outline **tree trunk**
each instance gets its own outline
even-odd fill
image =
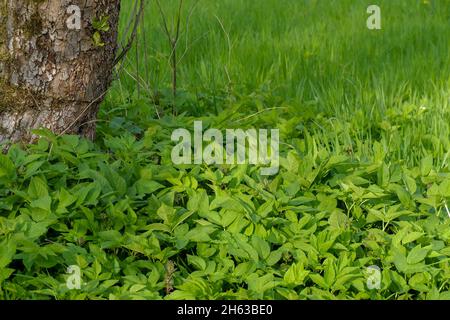
[[[99,104],[103,98],[110,83],[116,51],[120,0],[0,0],[0,140],[31,142],[34,138],[30,130],[45,127],[57,133],[79,134],[92,139],[95,135],[95,120]],[[100,21],[107,21],[102,27]]]

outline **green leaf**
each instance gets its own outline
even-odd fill
[[[450,197],[450,179],[445,179],[439,186],[439,191],[442,196],[446,197]]]
[[[48,188],[46,183],[45,181],[38,177],[33,177],[30,182],[28,190],[28,195],[29,195],[31,199],[37,199],[47,197],[49,196]]]
[[[199,270],[205,270],[206,268],[206,264],[205,259],[204,261],[201,257],[190,255],[187,256],[188,262],[188,263],[192,265],[198,269]]]
[[[402,244],[404,244],[404,245],[415,241],[424,235],[424,233],[422,232],[411,232],[402,238]]]
[[[403,179],[405,183],[410,194],[412,194],[416,193],[417,187],[417,185],[415,179],[405,174],[404,176],[403,174]]]
[[[327,283],[324,279],[323,277],[318,274],[309,274],[310,279],[316,284],[320,286],[320,287],[325,289],[329,289],[329,287]]]
[[[324,279],[328,287],[331,288],[335,280],[336,273],[334,265],[332,261],[330,260],[329,259],[325,267],[324,274]]]
[[[35,208],[39,208],[45,210],[49,212],[51,211],[51,208],[52,200],[50,196],[46,195],[47,196],[43,196],[38,199],[32,201],[30,205],[31,207]]]
[[[165,224],[170,225],[171,221],[174,219],[176,211],[177,210],[163,203],[159,209],[157,211],[157,215],[163,220]]]
[[[266,262],[268,266],[272,266],[279,262],[282,257],[283,251],[280,249],[270,252],[269,256],[267,257]]]
[[[395,192],[403,206],[405,207],[409,207],[411,204],[411,197],[409,193],[401,186],[397,184],[393,184],[389,187]]]
[[[254,272],[256,268],[256,264],[253,262],[246,262],[238,264],[234,270],[233,275],[234,276],[238,278],[241,277],[245,277],[250,274]]]
[[[0,182],[5,181],[9,181],[15,178],[16,176],[16,169],[14,164],[10,158],[4,155],[0,155]]]
[[[16,246],[13,242],[6,240],[5,240],[1,242],[0,247],[0,269],[7,267],[13,260],[13,258],[16,252]]]
[[[122,241],[123,237],[121,233],[115,230],[107,230],[109,231],[104,231],[97,234],[99,238],[101,247],[104,248],[109,248],[120,247],[122,244],[121,240]]]
[[[421,175],[424,176],[428,176],[432,169],[433,165],[433,159],[432,155],[428,155],[428,156],[422,159],[420,166]]]
[[[274,201],[273,200],[269,200],[261,205],[257,210],[258,215],[264,218],[265,217],[266,217],[272,212],[273,212]]]
[[[417,273],[410,278],[409,283],[412,289],[413,289],[420,292],[426,292],[430,291],[429,282],[430,284],[431,276],[427,275],[424,273]]]
[[[298,264],[293,264],[287,271],[284,276],[284,281],[288,284],[297,285],[301,285],[303,284],[305,279],[309,274],[310,272],[304,269],[304,267],[302,263],[296,263]]]
[[[48,223],[46,222],[37,222],[39,223],[35,223],[31,224],[31,226],[27,234],[27,235],[31,241],[32,240],[37,239],[47,233],[48,229]]]
[[[109,23],[109,16],[102,16],[100,19],[96,18],[93,19],[92,24],[93,28],[98,31],[106,32],[109,31],[110,28]]]
[[[187,204],[187,209],[192,211],[194,212],[198,212],[200,216],[205,217],[208,213],[210,209],[209,199],[206,190],[200,189],[196,191],[189,191],[189,200]]]
[[[427,248],[422,248],[421,245],[418,245],[412,249],[409,253],[407,257],[407,263],[410,264],[415,264],[420,262],[424,260],[426,257],[429,251],[429,249]]]
[[[262,260],[266,260],[269,256],[270,252],[270,247],[268,243],[259,237],[257,236],[253,236],[251,242],[256,251],[257,251],[259,256]]]
[[[100,34],[100,32],[96,31],[94,33],[92,38],[94,46],[98,47],[102,47],[105,46],[105,43],[104,43]]]
[[[136,183],[137,191],[140,194],[151,194],[155,192],[160,189],[164,188],[165,187],[161,184],[155,181],[145,179],[141,179]]]

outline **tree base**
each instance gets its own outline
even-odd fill
[[[79,134],[91,139],[95,138],[95,119],[99,105],[109,86],[116,53],[120,0],[79,0],[67,1],[45,0],[34,1],[26,0],[0,1],[0,142],[7,140],[14,142],[32,142],[37,139],[30,131],[44,127],[58,134]],[[95,27],[103,23],[103,28]]]
[[[32,143],[39,137],[32,133],[32,130],[44,128],[51,130],[56,134],[74,134],[82,136],[92,140],[95,139],[96,127],[96,117],[98,109],[98,102],[96,105],[84,103],[84,105],[78,103],[64,103],[64,108],[43,108],[31,109],[20,111],[9,111],[0,113],[0,141]]]

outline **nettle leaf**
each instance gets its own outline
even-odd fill
[[[347,215],[341,211],[339,210],[335,210],[330,216],[329,221],[328,219],[329,224],[332,229],[344,230],[348,228],[349,224],[349,219]]]
[[[319,274],[315,274],[317,273],[313,274],[309,274],[309,278],[316,284],[320,287],[324,289],[329,289],[329,285],[328,284],[323,277]]]
[[[192,229],[185,235],[185,239],[190,241],[197,242],[207,242],[211,241],[211,239],[209,235],[216,230],[214,227],[210,226],[198,226],[193,229]]]
[[[165,186],[155,181],[150,180],[142,178],[136,182],[136,186],[138,194],[151,194],[163,188]]]
[[[16,178],[16,169],[14,164],[11,159],[7,156],[3,155],[0,155],[0,182],[5,181],[9,181],[8,182]]]
[[[63,188],[59,191],[58,196],[58,201],[59,199],[57,210],[56,208],[56,212],[59,214],[63,214],[68,212],[67,207],[71,206],[73,204],[77,201],[77,197],[73,195],[64,188]]]
[[[16,252],[16,244],[11,241],[5,240],[0,243],[0,269],[7,267],[13,260],[14,256]]]
[[[107,179],[105,178],[103,174],[97,171],[91,169],[88,169],[84,170],[80,170],[80,178],[83,179],[90,179],[94,181],[93,184],[95,184],[99,186],[104,194],[111,193],[114,191],[111,185]],[[82,184],[75,186],[74,189],[78,189],[77,191],[81,193],[85,192],[87,193],[89,192]]]
[[[291,266],[286,272],[284,276],[284,280],[287,284],[291,284],[296,286],[304,284],[305,278],[309,275],[309,271],[304,269],[304,267],[303,263],[296,263]]]
[[[189,291],[183,290],[175,290],[166,297],[166,299],[175,300],[175,301],[180,300],[194,300],[196,299],[196,295],[193,293]]]
[[[331,260],[326,260],[324,272],[324,280],[329,288],[331,288],[332,287],[335,280],[336,274],[336,272],[334,264]]]
[[[268,243],[259,237],[257,236],[253,236],[251,240],[251,243],[255,249],[258,253],[259,257],[263,260],[265,260],[269,257],[270,251],[270,247]]]
[[[107,231],[103,231],[98,233],[97,236],[99,237],[100,243],[101,248],[113,248],[122,246],[122,241],[123,237],[121,233],[115,230],[109,230]]]
[[[250,262],[245,262],[238,264],[234,270],[233,275],[234,276],[238,278],[243,277],[249,276],[247,275],[254,273],[257,267],[255,262],[249,261]]]
[[[401,241],[403,245],[413,242],[422,237],[425,234],[422,232],[411,232],[404,236]]]
[[[439,186],[439,191],[442,196],[446,197],[450,197],[450,179],[445,179]]]
[[[277,286],[278,282],[276,281],[275,280],[273,274],[267,274],[260,277],[257,274],[253,273],[254,274],[250,274],[247,280],[249,290],[253,293],[255,297],[261,299],[264,297],[264,293],[268,290],[269,290]]]
[[[50,196],[46,195],[47,196],[43,196],[38,199],[34,200],[30,203],[30,206],[33,208],[39,208],[50,212],[51,210],[51,208],[52,200]]]
[[[337,205],[337,200],[331,196],[329,195],[318,194],[317,198],[320,202],[318,209],[321,211],[326,211],[331,212],[335,210]]]
[[[175,218],[176,210],[176,209],[167,205],[163,203],[157,211],[157,215],[163,220],[165,224],[170,225],[174,218]]]
[[[234,211],[222,210],[221,213],[221,226],[223,226],[225,228],[231,225],[235,220],[239,218],[243,218],[243,214]]]
[[[49,196],[48,187],[46,182],[42,179],[38,177],[33,177],[30,182],[28,190],[28,194],[31,199],[37,199]]]
[[[210,205],[208,196],[206,192],[206,190],[200,189],[195,191],[193,190],[188,191],[189,196],[189,200],[187,204],[187,209],[194,211],[199,213],[199,215],[205,217],[208,213],[210,209]]]
[[[406,282],[405,278],[398,273],[398,272],[391,270],[390,270],[389,274],[391,281],[394,286],[394,288],[393,289],[399,293],[407,292],[409,289],[408,283]]]
[[[407,263],[410,264],[415,264],[420,262],[424,260],[430,250],[429,248],[422,248],[421,245],[418,245],[412,249],[409,253],[407,257]]]
[[[364,276],[361,273],[359,268],[354,268],[348,267],[338,273],[336,280],[333,285],[333,289],[344,290],[346,285],[349,285],[354,281]]]
[[[429,155],[422,159],[422,160],[420,164],[420,171],[422,176],[428,176],[431,171],[433,167],[433,159],[432,155]]]
[[[199,270],[205,270],[206,268],[206,264],[205,259],[204,261],[201,257],[190,255],[187,256],[188,263],[194,266],[195,267]]]
[[[276,250],[271,252],[270,253],[266,260],[266,264],[269,266],[272,266],[278,263],[281,259],[283,254],[283,250],[281,249]]]
[[[100,170],[103,175],[107,180],[112,189],[112,191],[114,191],[120,196],[122,196],[126,194],[127,188],[127,184],[125,179],[115,170],[110,166],[103,163],[99,163]]]
[[[399,199],[403,206],[408,208],[409,207],[411,206],[411,197],[409,193],[401,186],[397,184],[391,184],[390,187],[390,189],[394,191]]]
[[[409,282],[408,282],[412,289],[416,290],[420,292],[428,292],[432,289],[428,286],[431,280],[431,275],[427,273],[417,273],[410,278]]]
[[[410,194],[415,194],[417,190],[417,186],[416,182],[414,178],[408,175],[404,174],[403,176],[403,180]]]
[[[398,271],[399,270],[400,272],[404,272],[406,273],[410,272],[409,266],[407,262],[406,256],[399,252],[396,252],[393,258],[393,261]]]
[[[31,239],[36,239],[42,236],[47,233],[49,225],[49,223],[45,221],[41,221],[43,222],[33,223],[31,224],[30,228],[27,233],[27,236]]]
[[[72,194],[77,198],[76,202],[76,206],[87,205],[96,205],[98,198],[102,192],[102,187],[97,180],[92,183],[87,183],[79,184],[71,190]]]

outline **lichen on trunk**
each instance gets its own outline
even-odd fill
[[[120,0],[0,0],[0,140],[31,142],[34,138],[30,131],[36,128],[45,127],[57,133],[65,133],[80,134],[93,139],[95,132],[95,120],[99,105],[103,98],[111,81],[111,76],[116,50]],[[102,30],[100,34],[104,45],[100,46],[93,41],[94,30],[93,21],[108,17],[109,30]],[[74,6],[80,10],[79,28],[70,28],[68,21],[73,15],[69,8]]]

